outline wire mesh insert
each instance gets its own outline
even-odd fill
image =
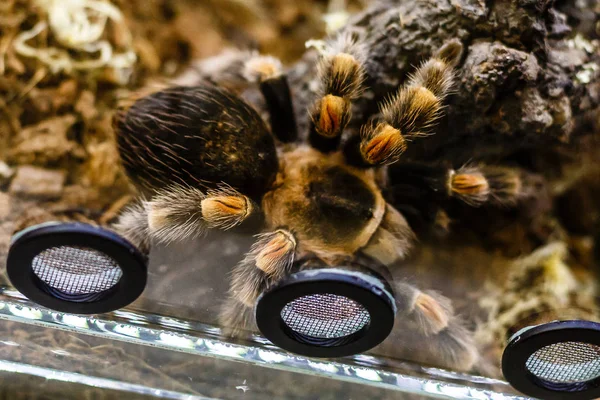
[[[345,337],[359,331],[370,323],[370,314],[362,305],[347,297],[333,294],[313,294],[297,298],[285,305],[281,312],[281,318],[289,328],[296,332],[313,338],[332,339]]]
[[[46,249],[34,257],[32,261],[32,270],[39,279],[50,288],[69,295],[84,295],[101,293],[115,286],[119,281],[122,275],[122,270],[114,259],[101,252],[90,248],[70,246],[60,246]]]
[[[527,369],[538,378],[553,383],[563,384],[585,382],[600,377],[600,346],[587,343],[567,341],[553,344],[542,348],[534,352],[528,359],[526,363]]]

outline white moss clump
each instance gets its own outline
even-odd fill
[[[15,50],[19,55],[37,59],[45,65],[52,73],[99,70],[107,68],[113,70],[118,82],[124,84],[121,80],[128,80],[129,74],[125,71],[130,71],[135,63],[137,58],[133,48],[131,35],[125,24],[121,11],[111,3],[101,0],[36,0],[37,5],[42,9],[47,18],[38,22],[31,30],[20,33],[15,39],[13,43]],[[114,44],[105,38],[105,31],[109,21],[117,27],[119,32],[124,37],[119,41],[124,43],[124,50],[118,53],[114,51]],[[62,47],[34,47],[26,42],[36,37],[46,30],[50,31],[52,38]],[[74,58],[67,50],[74,50],[78,57]]]

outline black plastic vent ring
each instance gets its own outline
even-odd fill
[[[594,399],[600,397],[600,324],[591,321],[576,320],[572,321],[556,321],[523,329],[512,336],[503,354],[502,367],[504,377],[514,388],[527,395],[543,399]]]
[[[16,289],[33,301],[43,306],[57,311],[84,314],[91,314],[107,312],[124,307],[134,301],[144,290],[147,278],[147,258],[133,245],[112,231],[82,223],[46,223],[30,227],[16,234],[13,238],[7,260],[7,271],[10,281]]]
[[[357,354],[370,349],[384,340],[389,334],[393,326],[396,309],[394,298],[387,282],[379,275],[370,271],[361,272],[342,268],[320,268],[294,273],[261,295],[257,302],[255,313],[257,325],[264,336],[276,345],[286,350],[306,356],[315,357],[337,357]]]

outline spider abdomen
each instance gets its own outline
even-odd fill
[[[154,93],[137,101],[130,108],[116,115],[115,122],[119,151],[127,173],[134,183],[143,189],[150,190],[174,184],[196,187],[214,188],[224,182],[243,193],[258,200],[272,182],[278,165],[274,141],[267,127],[257,112],[244,102],[226,90],[210,85],[191,87],[174,87]]]

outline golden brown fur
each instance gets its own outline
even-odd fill
[[[115,126],[122,160],[132,180],[149,197],[124,213],[115,228],[137,245],[147,248],[154,243],[169,242],[197,237],[212,228],[225,229],[241,226],[257,216],[261,223],[254,245],[232,271],[230,289],[221,316],[222,325],[231,333],[251,325],[253,307],[259,295],[290,273],[295,260],[311,256],[330,266],[365,255],[387,267],[405,257],[416,239],[407,213],[397,211],[403,204],[388,204],[382,191],[390,180],[383,167],[398,161],[411,139],[430,133],[443,108],[442,102],[452,88],[455,67],[463,52],[459,41],[450,41],[420,66],[394,95],[380,104],[380,115],[340,145],[341,136],[350,119],[351,101],[362,94],[368,55],[365,46],[350,34],[342,34],[327,44],[320,61],[318,94],[310,111],[312,123],[308,136],[310,145],[299,143],[289,129],[295,127],[288,83],[277,60],[252,53],[251,58],[231,57],[233,69],[219,64],[219,76],[233,76],[259,85],[270,111],[283,110],[278,119],[271,115],[271,130],[266,126],[256,111],[234,94],[224,89],[205,84],[194,87],[174,87],[134,101],[117,116]],[[499,204],[514,204],[524,191],[520,175],[515,170],[466,167],[459,170],[413,167],[393,179],[408,179],[401,186],[411,207],[442,197],[455,197],[470,205],[479,205],[487,201]],[[441,358],[459,369],[472,365],[477,358],[469,333],[462,327],[448,300],[438,293],[419,290],[405,282],[394,287],[399,310],[407,325],[421,337],[436,336]],[[434,223],[448,230],[449,216],[440,208],[434,212]],[[414,183],[416,174],[426,183]]]
[[[489,184],[486,178],[478,169],[467,167],[451,174],[450,179],[450,192],[452,195],[460,197],[463,201],[470,205],[475,206],[482,204],[488,199],[490,192]]]
[[[361,251],[384,265],[391,265],[396,261],[405,258],[412,247],[416,238],[405,218],[395,209],[390,204],[386,204],[386,208],[384,216],[378,228],[371,237],[366,246]]]
[[[288,153],[284,153],[281,158],[279,171],[272,189],[264,196],[262,204],[269,227],[285,226],[291,227],[299,243],[299,253],[304,254],[312,253],[326,260],[332,261],[341,257],[350,257],[367,243],[380,224],[385,210],[385,202],[374,180],[375,176],[373,171],[356,169],[345,165],[342,157],[338,154],[328,156],[306,146],[301,146]],[[325,168],[337,167],[360,180],[375,196],[372,219],[366,223],[360,231],[351,231],[343,230],[339,233],[330,231],[323,235],[315,231],[315,217],[305,212],[311,209],[309,204],[310,200],[305,195],[307,185],[312,181],[319,178]]]
[[[342,34],[336,40],[329,43],[324,51],[319,64],[318,73],[320,86],[319,91],[319,97],[314,103],[310,113],[313,124],[317,134],[330,138],[340,136],[351,117],[351,101],[362,94],[365,75],[365,67],[366,51],[360,43],[347,34]]]
[[[453,85],[454,75],[453,67],[457,62],[462,53],[462,45],[456,41],[451,41],[442,47],[433,58],[423,63],[411,76],[407,84],[399,89],[397,93],[380,104],[380,121],[366,125],[361,132],[360,152],[363,159],[368,165],[384,165],[396,162],[406,149],[406,141],[429,133],[441,114],[443,99],[447,96]]]
[[[405,138],[399,130],[386,123],[379,123],[373,127],[367,124],[362,131],[363,140],[360,146],[360,150],[365,161],[371,165],[384,165],[392,163],[398,160],[399,156],[405,151],[407,147]]]
[[[231,296],[246,307],[253,307],[257,298],[265,288],[280,279],[288,273],[294,260],[296,251],[296,241],[291,232],[281,229],[274,232],[269,232],[259,235],[257,240],[245,257],[233,270],[230,291]]]
[[[314,110],[312,116],[313,122],[318,133],[326,137],[334,137],[339,135],[348,122],[350,115],[350,101],[341,97],[328,94],[314,104]]]

